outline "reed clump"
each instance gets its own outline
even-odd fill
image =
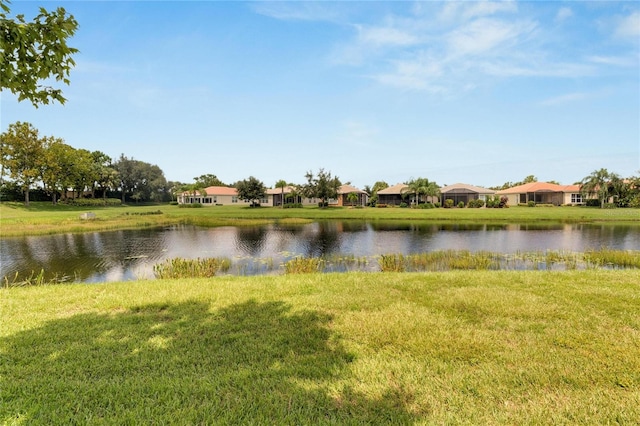
[[[41,269],[39,272],[33,271],[27,276],[21,276],[18,271],[14,275],[10,276],[5,275],[0,283],[0,286],[7,288],[11,287],[34,286],[38,286],[63,283],[71,281],[71,277],[67,276],[54,275],[53,277],[47,277],[44,269]]]
[[[225,272],[229,270],[231,266],[231,261],[226,258],[202,258],[192,259],[174,258],[165,260],[165,262],[154,265],[153,269],[155,277],[159,279],[192,278],[206,278],[215,276],[219,272]]]
[[[437,251],[406,255],[398,254],[381,255],[379,262],[381,272],[443,271],[452,270],[492,270],[499,269],[500,265],[499,254],[488,252],[477,252],[473,253],[466,250],[441,250]]]
[[[322,271],[324,264],[324,260],[320,258],[308,257],[296,257],[284,263],[285,274],[300,274],[313,273]]]
[[[627,251],[602,248],[598,250],[589,250],[584,253],[584,257],[585,261],[593,265],[601,267],[604,266],[628,268],[640,268],[640,251]]]

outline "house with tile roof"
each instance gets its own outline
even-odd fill
[[[366,206],[368,199],[368,193],[351,185],[341,185],[337,192],[339,193],[337,199],[328,200],[330,205],[345,206]],[[353,201],[349,200],[349,194],[354,193],[357,195],[357,200]]]
[[[400,183],[378,191],[377,193],[378,199],[378,204],[395,205],[399,205],[403,203],[412,203],[412,198],[411,193],[407,184]],[[434,203],[439,202],[439,198],[429,196],[421,195],[418,202],[430,202]]]
[[[466,206],[472,200],[482,200],[486,202],[487,198],[493,196],[496,192],[496,191],[489,189],[461,183],[455,183],[457,184],[448,185],[440,189],[442,200],[452,199],[454,201],[454,205],[458,205],[462,201]]]
[[[229,205],[235,205],[243,203],[248,204],[238,198],[237,188],[220,186],[211,186],[198,191],[186,191],[178,195],[177,200],[179,204],[201,204],[204,206]]]
[[[306,198],[300,195],[298,189],[294,186],[287,186],[283,188],[271,188],[266,191],[268,198],[268,205],[273,206],[281,206],[283,203],[286,204],[317,205],[318,200],[314,198]]]
[[[579,185],[560,185],[544,182],[533,182],[520,185],[496,192],[497,195],[508,197],[508,205],[527,204],[530,200],[538,204],[567,205],[580,205],[585,204],[585,198],[581,193]]]

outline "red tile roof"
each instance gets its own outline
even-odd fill
[[[519,194],[533,192],[560,192],[567,193],[580,192],[580,185],[557,185],[552,183],[542,182],[533,182],[513,187],[503,190],[497,191],[497,194]]]

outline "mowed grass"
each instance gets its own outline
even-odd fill
[[[640,281],[638,271],[500,272],[461,271],[442,273],[354,273],[143,281],[95,285],[64,285],[0,289],[0,422],[7,424],[331,424],[637,424],[640,417]]]
[[[335,207],[325,208],[309,207],[294,209],[284,209],[272,207],[251,208],[244,206],[221,206],[185,209],[177,206],[164,205],[108,207],[75,207],[39,202],[33,202],[29,208],[19,203],[0,203],[0,236],[10,236],[97,231],[116,229],[126,229],[184,224],[204,226],[247,225],[258,225],[276,222],[294,224],[325,220],[405,221],[424,221],[448,223],[526,223],[539,222],[562,223],[580,223],[596,222],[640,224],[640,209],[605,209],[581,207],[532,208],[526,207],[514,207],[506,209],[456,209],[363,208]],[[94,212],[97,217],[92,220],[80,220],[80,214],[88,211]]]

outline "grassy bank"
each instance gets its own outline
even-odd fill
[[[418,274],[321,274],[269,277],[166,280],[95,285],[63,285],[0,290],[0,422],[34,424],[102,423],[117,424],[156,423],[346,424],[636,424],[640,414],[640,292],[637,271],[506,272],[459,272]]]
[[[183,209],[169,205],[84,208],[80,207],[54,206],[48,203],[33,203],[29,208],[17,203],[0,203],[0,232],[2,236],[30,235],[124,229],[182,224],[189,224],[205,226],[244,225],[255,225],[277,221],[287,223],[305,223],[318,220],[415,221],[425,221],[451,223],[518,223],[551,222],[559,223],[618,222],[640,224],[640,209],[620,209],[604,210],[596,208],[574,207],[539,208],[517,207],[506,209],[442,209],[370,208],[333,208],[321,209],[314,207],[299,209],[257,208],[222,206],[193,209]],[[97,215],[94,220],[80,220],[80,213],[91,211]]]

